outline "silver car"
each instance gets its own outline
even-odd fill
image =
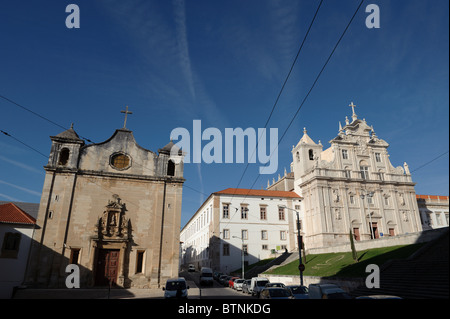
[[[164,298],[169,299],[167,298],[187,299],[188,297],[188,291],[189,287],[186,282],[185,278],[181,277],[179,278],[175,278],[167,280],[165,287],[161,288],[164,290]]]

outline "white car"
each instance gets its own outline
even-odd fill
[[[164,298],[168,299],[169,298],[180,298],[187,299],[188,297],[188,291],[189,287],[186,282],[185,278],[181,277],[179,278],[175,278],[167,280],[165,287],[161,288],[164,290]]]
[[[242,290],[242,287],[245,280],[243,279],[236,279],[234,282],[233,289],[234,289],[238,291]]]

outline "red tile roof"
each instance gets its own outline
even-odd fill
[[[417,195],[416,193],[416,199],[434,200],[440,200],[447,201],[449,200],[449,196],[430,195]]]
[[[8,203],[6,204],[0,205],[0,223],[27,224],[32,225],[36,224],[36,220],[28,214],[14,204],[12,203]]]
[[[249,189],[233,188],[229,188],[218,192],[213,193],[216,194],[222,194],[251,196],[266,197],[276,197],[293,198],[297,198],[301,199],[301,196],[300,196],[294,192],[288,191],[277,191],[267,190]]]

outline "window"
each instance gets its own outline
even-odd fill
[[[79,260],[80,248],[71,248],[70,262],[68,263],[73,264],[78,264],[79,262]]]
[[[346,166],[344,169],[345,178],[351,178],[351,174],[350,169]]]
[[[350,195],[350,204],[355,204],[354,197],[353,195]]]
[[[143,250],[139,250],[137,251],[136,262],[136,273],[142,273],[143,271],[144,255],[145,251]]]
[[[266,240],[268,239],[268,235],[267,230],[262,230],[261,233],[261,238],[262,240]]]
[[[285,212],[283,207],[279,207],[279,220],[285,220]]]
[[[228,219],[229,217],[229,204],[224,204],[223,207],[223,218]]]
[[[67,165],[70,153],[69,149],[67,148],[62,148],[59,154],[59,160],[58,165],[66,166]]]
[[[260,218],[261,220],[265,220],[267,219],[266,208],[265,206],[261,206],[260,209]]]
[[[344,150],[346,149],[342,150],[342,158],[344,159],[348,159],[348,150]]]
[[[169,176],[175,176],[175,163],[171,160],[168,161],[167,174]]]
[[[229,229],[224,229],[223,232],[223,239],[229,239],[230,237],[230,233]]]
[[[248,230],[244,230],[246,229],[242,230],[241,231],[241,238],[245,240],[249,239],[248,238]]]
[[[1,253],[1,257],[4,258],[17,258],[17,257],[19,250],[21,235],[22,234],[18,233],[7,232],[4,237]]]
[[[223,256],[229,256],[230,254],[229,244],[223,244]]]
[[[361,177],[362,179],[367,180],[369,179],[369,170],[368,166],[362,166],[360,167]]]
[[[286,231],[280,231],[280,240],[286,240]]]
[[[310,149],[309,152],[309,160],[314,160],[314,153],[312,149]]]
[[[242,246],[242,250],[244,254],[244,256],[247,256],[248,254],[248,246],[249,245],[245,244],[243,245]]]
[[[241,219],[248,219],[248,210],[247,206],[241,206]]]
[[[117,154],[112,155],[110,162],[111,166],[116,169],[120,170],[124,170],[129,168],[130,166],[130,158],[126,155],[121,153],[117,153]]]
[[[262,245],[262,250],[268,250],[268,245]]]
[[[379,153],[375,153],[375,158],[376,162],[381,162],[381,154]]]

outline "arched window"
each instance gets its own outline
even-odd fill
[[[167,174],[169,176],[174,176],[175,174],[175,163],[171,160],[168,161]]]
[[[309,152],[309,160],[314,160],[314,153],[312,149],[310,149]]]
[[[296,153],[296,158],[299,163],[300,160],[300,155],[298,151]]]
[[[58,165],[66,166],[67,165],[70,153],[70,150],[67,148],[62,148],[59,154],[59,160]]]

